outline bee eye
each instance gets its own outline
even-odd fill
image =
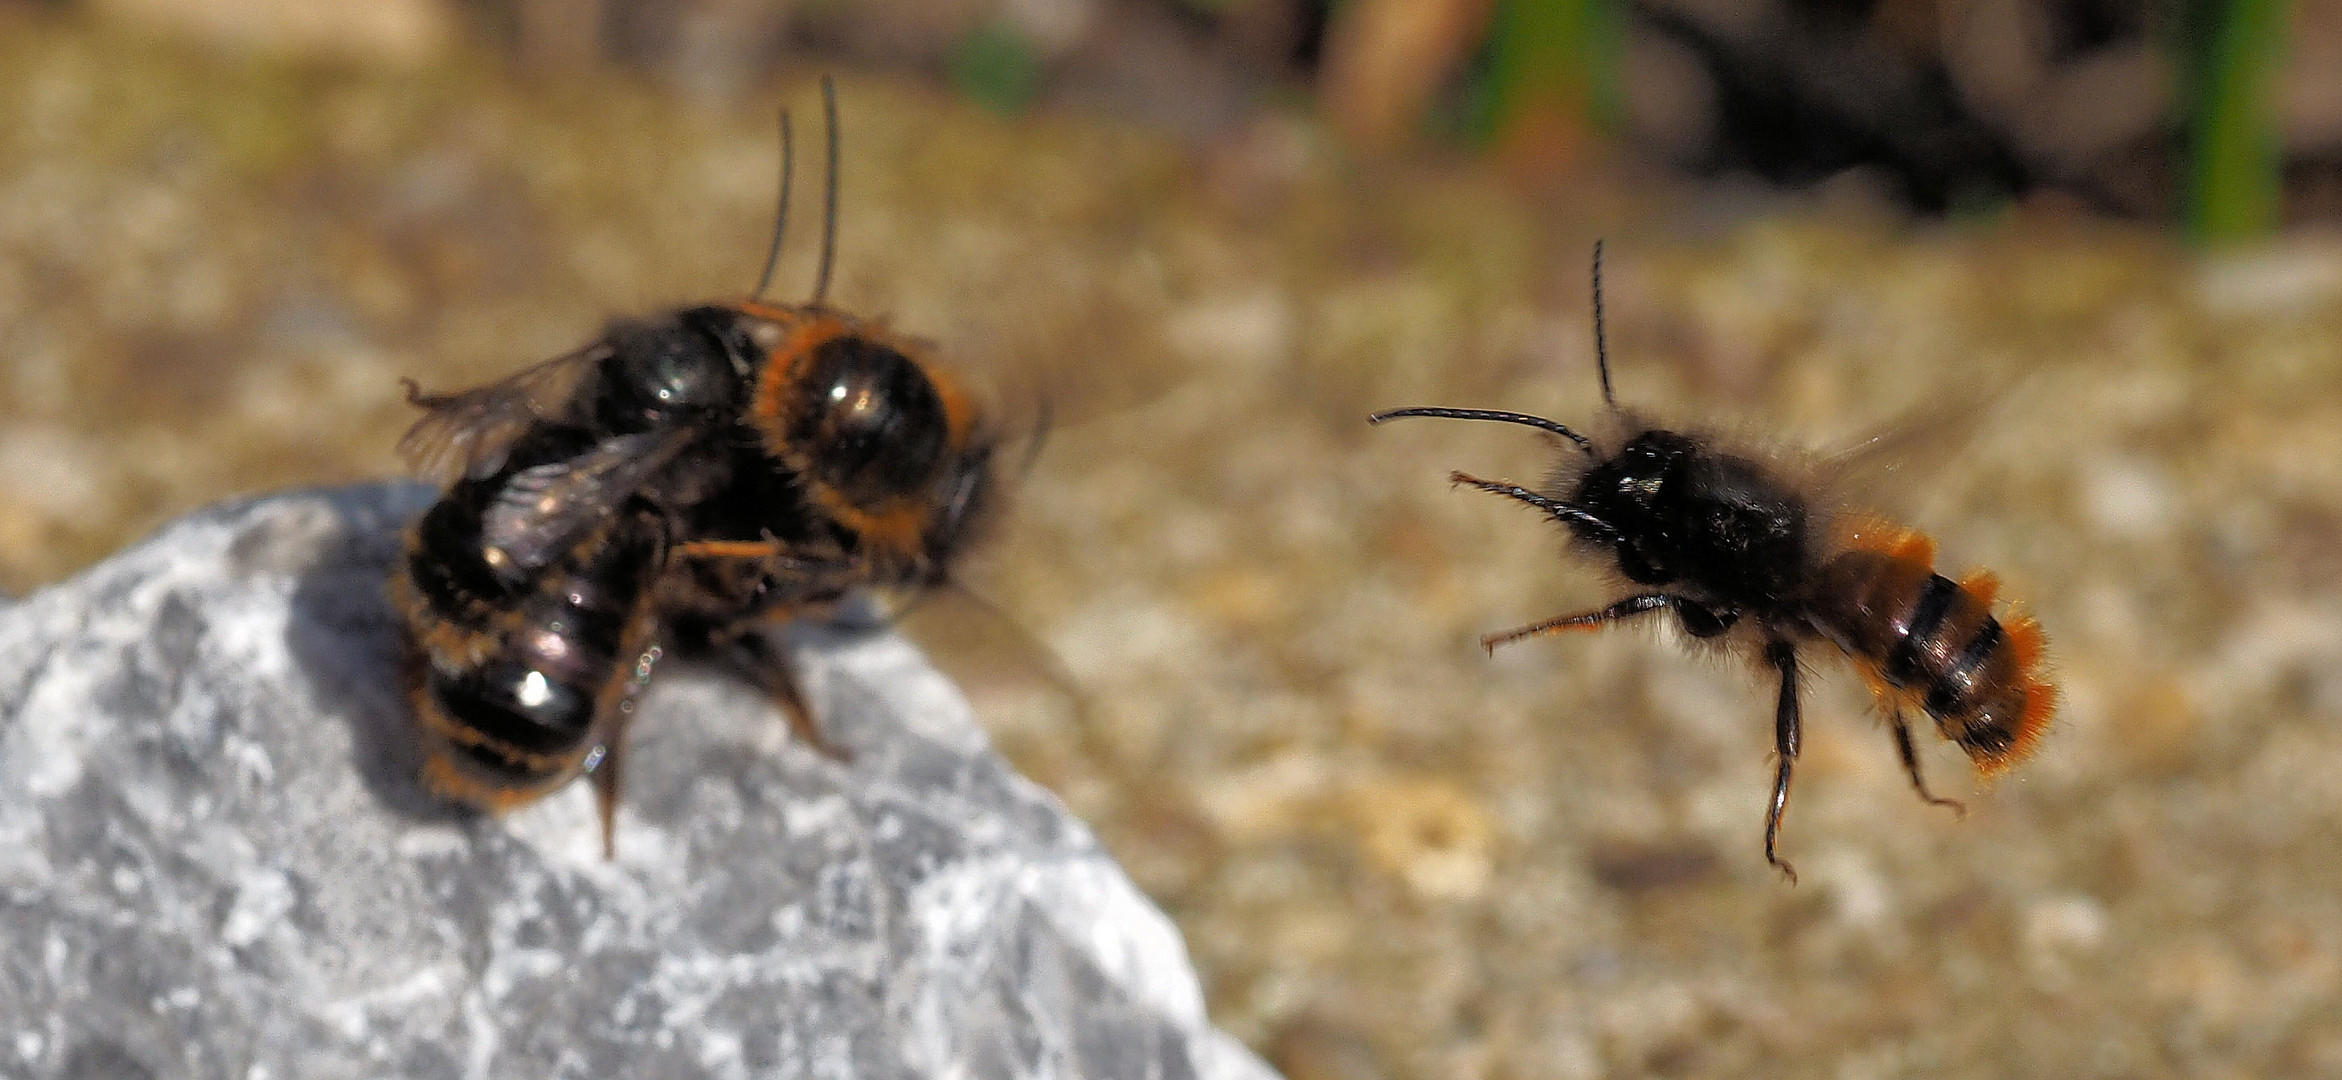
[[[845,336],[824,343],[808,361],[799,385],[791,425],[791,438],[809,453],[815,478],[859,503],[873,503],[915,492],[931,484],[946,447],[948,424],[940,394],[918,365],[897,350],[861,337]]]

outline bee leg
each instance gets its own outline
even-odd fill
[[[627,728],[633,716],[640,696],[650,683],[652,674],[665,652],[663,645],[654,641],[640,648],[631,670],[617,687],[615,703],[605,706],[611,719],[604,741],[593,753],[586,768],[592,773],[606,861],[615,859],[615,817],[622,786],[622,758]]]
[[[792,735],[835,762],[850,763],[850,752],[832,742],[824,735],[799,689],[793,667],[767,635],[748,633],[735,638],[724,652],[732,667],[770,697],[780,708],[788,722]]]
[[[829,740],[819,727],[797,686],[794,674],[785,665],[772,667],[764,683],[765,689],[781,707],[788,721],[793,736],[827,757],[842,764],[850,762],[850,753]]]
[[[620,794],[622,775],[623,731],[615,735],[602,749],[599,760],[593,765],[593,778],[599,818],[602,831],[604,856],[606,861],[615,860],[615,816]]]
[[[1928,804],[1947,807],[1953,810],[1957,816],[1964,819],[1966,812],[1964,805],[1956,800],[1936,797],[1931,794],[1923,778],[1908,725],[1900,709],[1892,709],[1890,713],[1892,728],[1900,758],[1913,785],[1920,798]]]
[[[1719,610],[1682,597],[1668,597],[1685,632],[1694,638],[1703,639],[1718,637],[1731,629],[1740,617],[1739,611],[1728,608]]]
[[[1595,629],[1606,623],[1656,611],[1678,604],[1678,599],[1661,594],[1645,594],[1627,598],[1598,610],[1557,617],[1505,631],[1483,636],[1481,644],[1492,655],[1497,647],[1523,638],[1570,631]]]
[[[1596,629],[1606,623],[1670,608],[1676,612],[1686,632],[1696,638],[1715,637],[1729,630],[1737,621],[1739,612],[1731,610],[1714,610],[1688,598],[1664,594],[1644,594],[1627,598],[1598,610],[1557,617],[1482,637],[1483,647],[1492,654],[1498,646],[1529,637],[1553,633]]]
[[[757,560],[784,557],[787,549],[777,541],[694,540],[679,544],[672,551],[672,556],[681,559],[738,559]]]
[[[1797,882],[1797,876],[1791,864],[1776,855],[1777,840],[1781,821],[1787,805],[1795,760],[1798,754],[1801,736],[1797,678],[1797,663],[1793,646],[1787,641],[1776,638],[1768,641],[1765,650],[1766,659],[1781,672],[1781,685],[1776,724],[1777,770],[1775,785],[1767,816],[1764,847],[1768,863],[1778,868],[1793,885]]]

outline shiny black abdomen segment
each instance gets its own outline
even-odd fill
[[[613,522],[559,561],[527,593],[512,597],[492,611],[474,660],[446,655],[430,657],[425,688],[434,706],[459,733],[449,738],[463,758],[495,778],[518,786],[554,778],[605,737],[607,697],[632,663],[626,653],[641,646],[642,609],[663,549],[663,536],[649,514],[623,511]]]
[[[1961,715],[1970,710],[1977,696],[1980,680],[1985,677],[1995,657],[2005,646],[2005,634],[1998,620],[1988,618],[1960,651],[1956,660],[1930,683],[1924,703],[1930,714],[1940,716]]]
[[[471,629],[485,629],[477,617],[486,606],[505,602],[510,588],[483,562],[481,550],[481,482],[462,482],[428,510],[414,528],[414,542],[405,554],[407,578],[434,615]]]
[[[1956,583],[1940,575],[1931,575],[1921,586],[1917,599],[1903,616],[1894,622],[1897,629],[1894,642],[1884,658],[1883,671],[1891,683],[1905,687],[1924,682],[1932,684],[1936,673],[1929,659],[1941,650],[1936,647],[1945,618],[1953,602],[1960,594]]]
[[[537,755],[562,754],[592,735],[596,709],[596,685],[579,686],[512,659],[498,658],[476,668],[455,674],[433,671],[428,689],[450,717],[491,744]]]

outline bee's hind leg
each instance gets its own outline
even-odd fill
[[[1926,803],[1950,808],[1962,819],[1966,814],[1966,807],[1960,801],[1933,796],[1922,775],[1909,727],[1901,710],[1890,706],[1889,715],[1900,759],[1917,794]]]
[[[799,688],[793,662],[768,633],[748,632],[731,638],[719,647],[719,653],[729,667],[768,695],[780,708],[788,722],[793,736],[835,762],[850,763],[852,753],[825,736]]]
[[[1787,641],[1776,638],[1766,642],[1765,657],[1780,672],[1781,680],[1776,722],[1777,770],[1773,794],[1768,808],[1764,844],[1767,861],[1783,873],[1793,886],[1797,881],[1797,875],[1790,863],[1778,857],[1776,849],[1781,822],[1787,806],[1795,761],[1800,749],[1801,728],[1797,678],[1797,662],[1793,646]]]
[[[621,790],[623,740],[622,733],[601,748],[599,757],[592,766],[592,774],[603,841],[603,853],[606,861],[615,860],[615,818]]]
[[[592,774],[602,835],[604,860],[615,860],[615,819],[623,782],[622,760],[628,727],[643,692],[649,685],[653,671],[666,652],[664,646],[654,641],[640,648],[631,670],[618,685],[616,700],[605,705],[607,721],[603,742],[592,753],[585,768]]]

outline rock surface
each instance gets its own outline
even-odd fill
[[[1054,1077],[1269,1078],[1270,1070],[1205,1021],[1198,984],[1177,932],[1058,803],[995,757],[961,697],[908,643],[890,633],[800,629],[797,655],[812,707],[852,762],[843,765],[789,739],[778,715],[750,689],[715,674],[665,668],[633,730],[615,861],[604,861],[588,784],[498,820],[440,808],[416,789],[403,741],[396,638],[381,586],[401,526],[431,495],[398,484],[276,497],[200,512],[84,574],[0,610],[0,1077]]]

